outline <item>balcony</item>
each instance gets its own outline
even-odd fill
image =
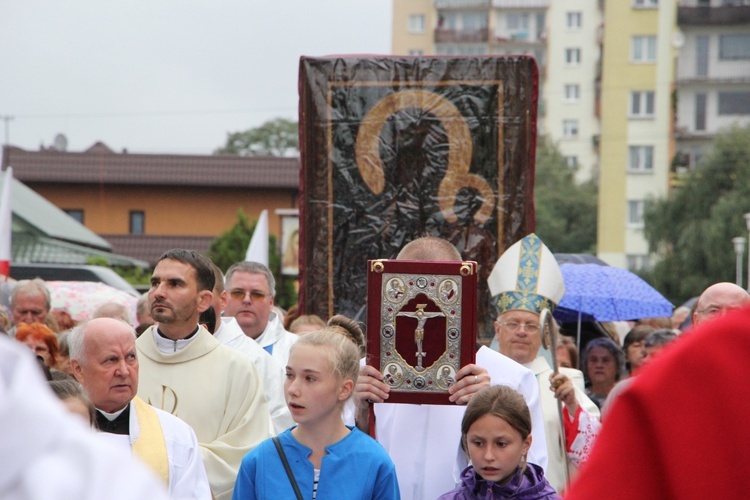
[[[437,10],[448,9],[489,9],[491,2],[490,0],[435,0],[434,6]]]
[[[538,9],[540,8],[545,9],[549,7],[550,0],[492,0],[491,4],[496,9],[504,9],[508,8],[523,9]]]
[[[678,26],[732,26],[737,25],[750,24],[750,5],[726,5],[728,6],[708,7],[678,7],[677,20]]]
[[[434,32],[434,39],[435,43],[478,43],[487,42],[489,38],[489,32],[487,28],[476,30],[457,30],[438,28]]]

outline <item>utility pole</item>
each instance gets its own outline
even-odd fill
[[[5,136],[3,151],[3,156],[2,167],[6,167],[10,164],[9,155],[9,139],[10,135],[9,131],[10,125],[10,121],[15,118],[11,115],[0,115],[0,119],[4,120],[4,132],[5,130],[4,138]]]

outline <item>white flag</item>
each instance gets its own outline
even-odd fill
[[[0,276],[8,277],[10,272],[11,250],[12,218],[11,199],[11,188],[13,181],[13,176],[12,167],[8,167],[5,174],[0,195]]]
[[[268,260],[269,256],[268,244],[269,240],[268,211],[264,209],[261,213],[257,223],[246,253],[245,261],[249,261],[258,262],[268,266],[269,264]]]

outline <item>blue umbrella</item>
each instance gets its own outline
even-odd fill
[[[634,320],[642,318],[672,316],[673,305],[656,290],[635,274],[622,268],[592,264],[561,264],[560,266],[566,289],[565,294],[555,312],[555,317],[562,321],[574,317],[584,320],[588,317],[600,321],[611,321]]]

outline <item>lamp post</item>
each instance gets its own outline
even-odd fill
[[[746,240],[746,237],[736,237],[731,240],[734,246],[734,250],[736,255],[736,282],[737,286],[742,287],[742,274],[743,257]]]
[[[746,224],[747,229],[749,234],[750,234],[750,213],[745,213],[743,217],[744,217]],[[750,287],[750,250],[748,253],[748,269],[747,267],[748,278],[747,282],[749,289]]]

